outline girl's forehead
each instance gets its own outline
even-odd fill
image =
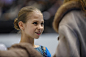
[[[41,11],[37,10],[35,10],[32,12],[27,13],[28,16],[36,14],[38,14],[42,15]]]
[[[34,13],[39,15],[43,15],[42,14],[40,11],[36,10],[31,13],[35,14]]]
[[[42,19],[28,19],[27,22],[31,22],[29,23],[36,22],[44,22],[44,20]]]
[[[39,11],[34,11],[32,12],[31,12],[27,14],[27,19],[29,17],[30,18],[35,17],[39,17],[44,15]]]
[[[30,14],[27,14],[27,19],[30,20],[36,21],[37,20],[44,21],[42,13],[39,11],[33,11],[35,12],[31,12]]]

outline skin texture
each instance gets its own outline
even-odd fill
[[[34,11],[29,14],[27,14],[27,21],[28,22],[24,23],[21,21],[19,22],[19,26],[21,30],[22,34],[21,32],[21,39],[20,43],[24,42],[28,42],[28,43],[32,44],[32,45],[34,48],[38,46],[34,45],[34,39],[38,39],[39,37],[42,33],[44,29],[44,23],[43,16],[41,12],[36,10],[37,11]]]

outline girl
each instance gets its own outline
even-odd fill
[[[44,25],[43,14],[42,15],[41,11],[34,7],[30,6],[25,6],[27,7],[24,7],[19,11],[18,18],[17,17],[14,21],[14,25],[15,29],[20,30],[21,30],[21,38],[20,43],[25,43],[23,42],[28,43],[29,43],[38,51],[44,56],[42,57],[51,57],[51,55],[47,48],[43,46],[38,45],[34,45],[34,39],[38,39],[39,37],[42,33],[44,29]]]

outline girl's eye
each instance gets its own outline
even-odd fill
[[[37,24],[37,22],[32,23],[35,24]]]
[[[44,23],[41,23],[41,25],[44,25]]]

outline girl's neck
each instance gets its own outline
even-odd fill
[[[21,38],[20,43],[30,43],[34,48],[34,38],[32,38],[21,35]]]

